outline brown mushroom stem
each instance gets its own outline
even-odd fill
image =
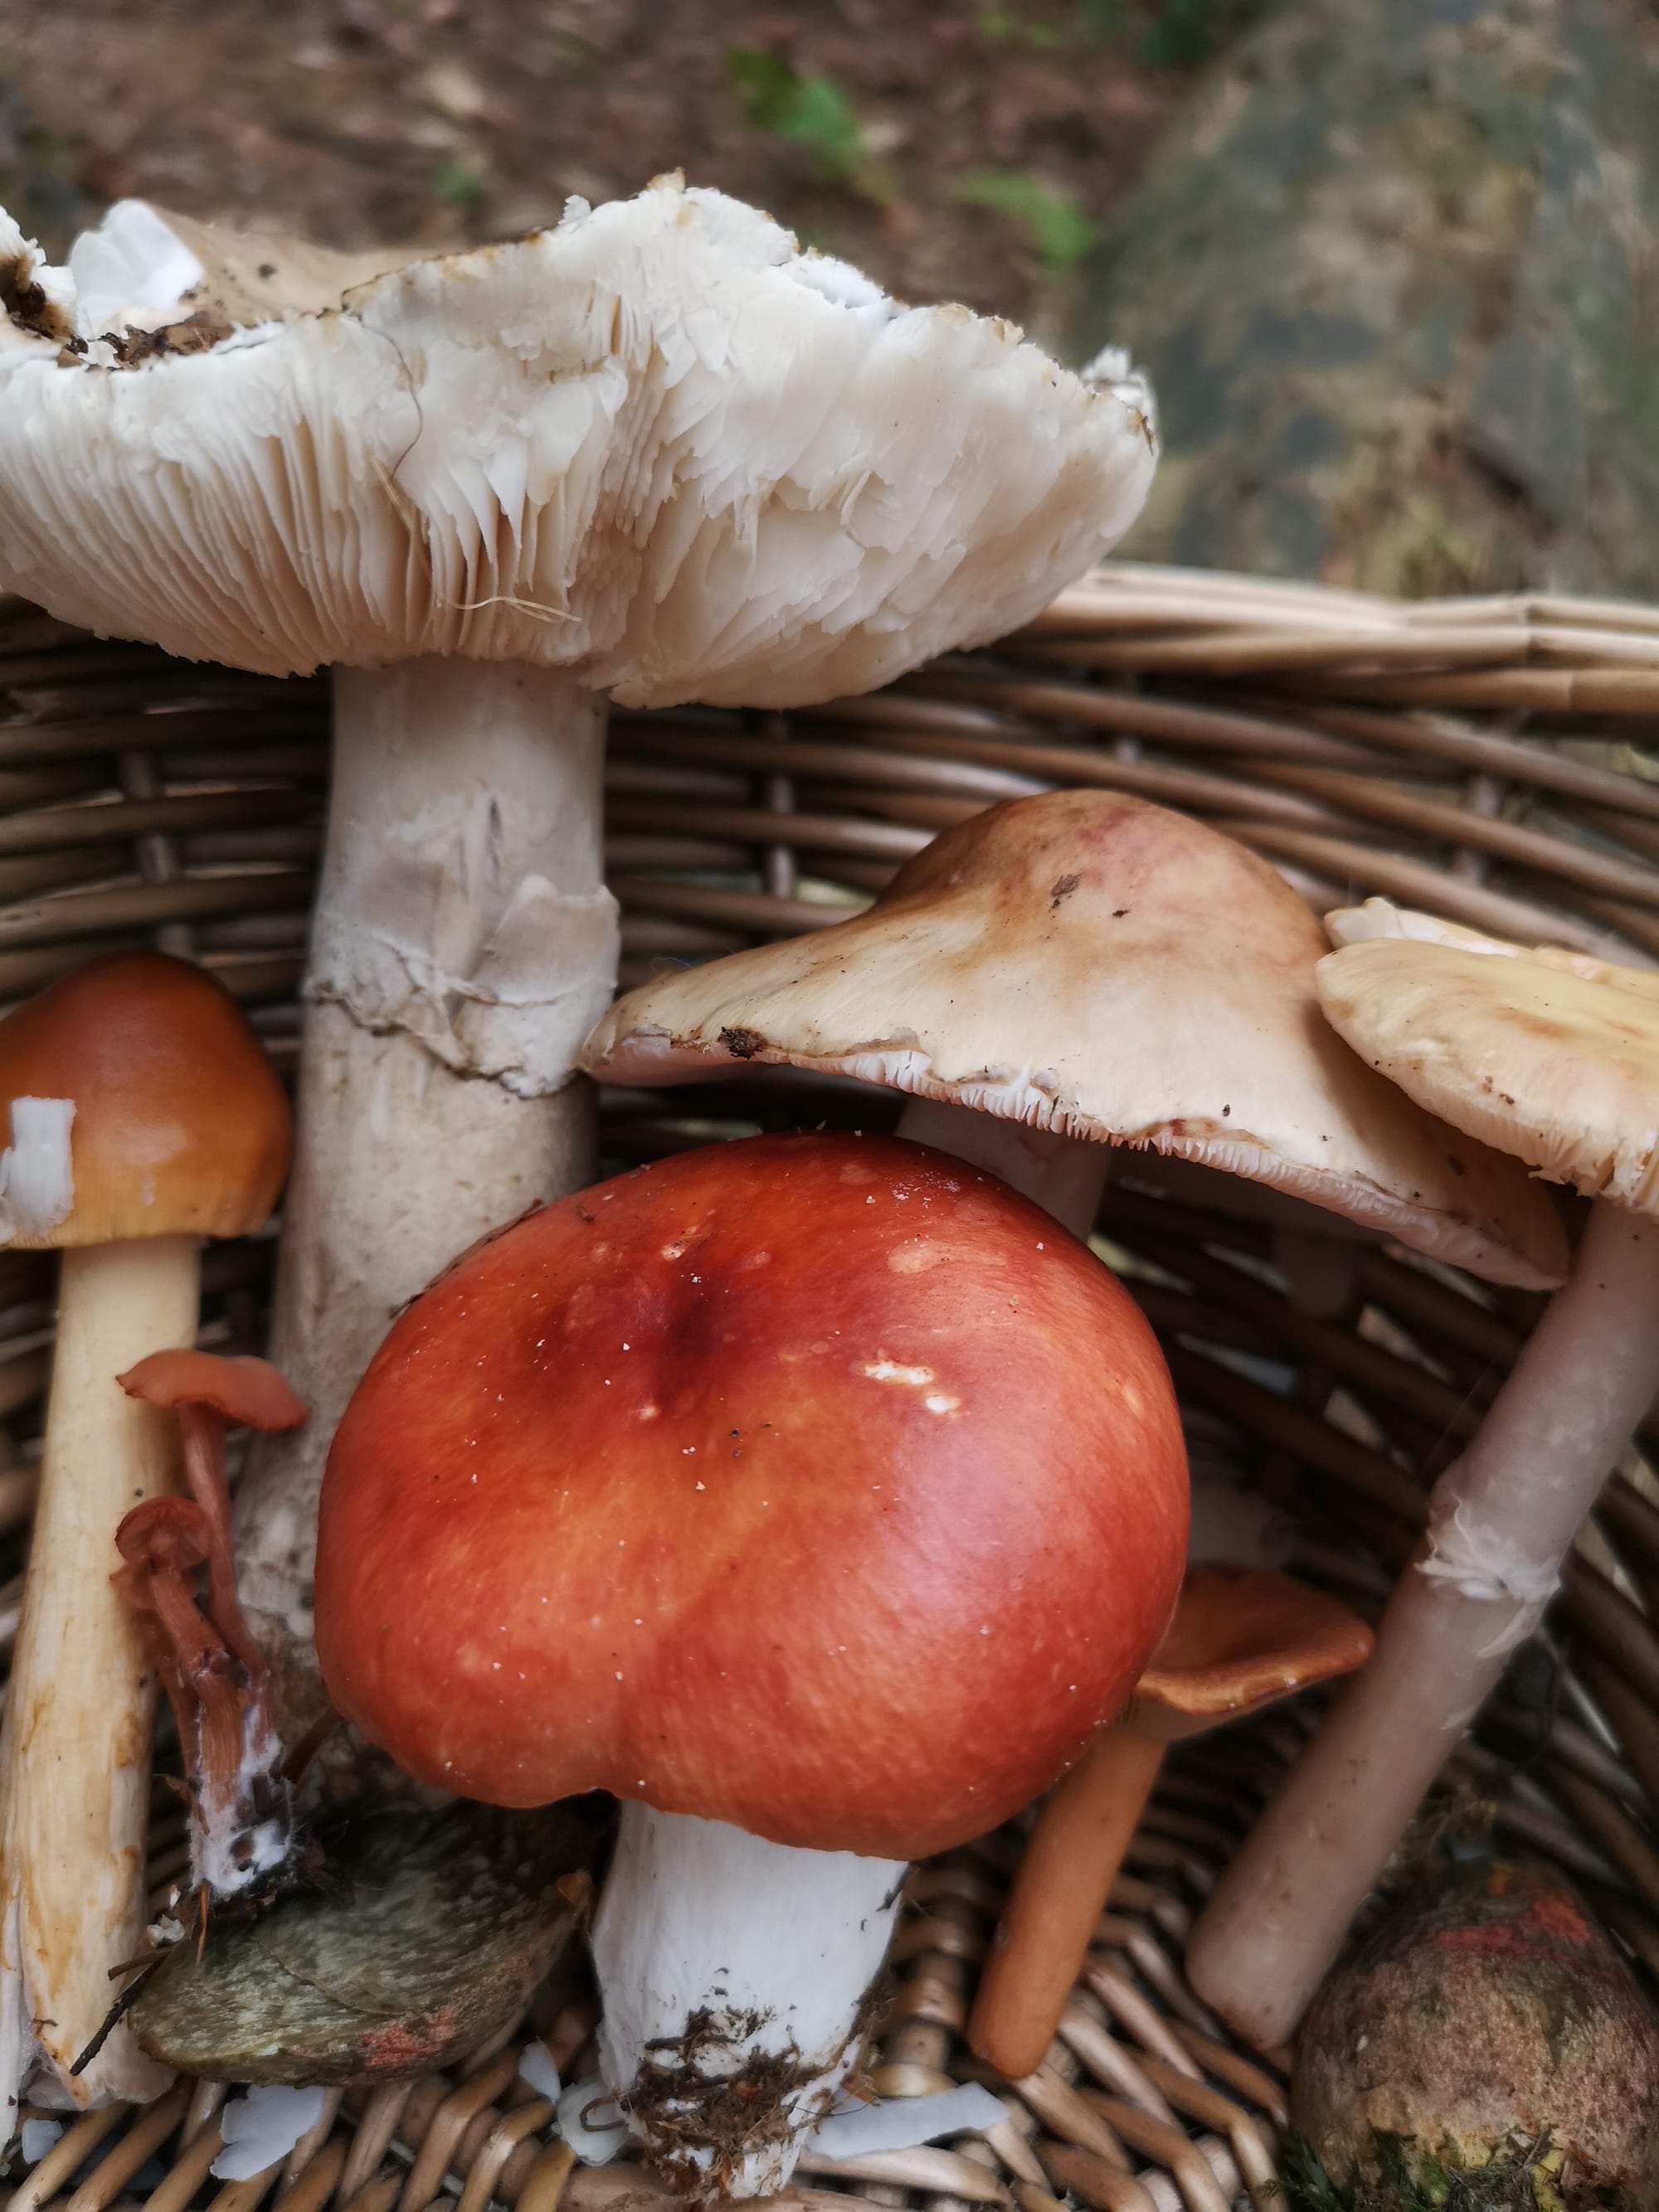
[[[238,1502],[239,1569],[251,1623],[270,1658],[286,1723],[298,1729],[320,1708],[312,1644],[311,1585],[321,1474],[339,1414],[397,1311],[469,1245],[538,1202],[585,1185],[595,1172],[592,1091],[572,1078],[577,1048],[611,994],[617,946],[617,907],[602,883],[603,700],[559,671],[434,658],[335,676],[335,776],[309,963],[296,1143],[275,1298],[271,1356],[315,1410],[305,1429],[256,1443]]]
[[[1084,1242],[1091,1235],[1108,1176],[1110,1148],[1103,1143],[1067,1137],[963,1104],[915,1097],[905,1103],[896,1131],[899,1136],[957,1157],[991,1173],[1043,1208]]]
[[[271,1723],[265,1669],[231,1601],[228,1632],[221,1626],[213,1599],[204,1616],[194,1596],[195,1570],[207,1565],[210,1588],[229,1571],[225,1532],[193,1498],[149,1499],[125,1516],[116,1535],[124,1565],[114,1580],[123,1597],[146,1625],[153,1656],[173,1707],[190,1792],[191,1887],[210,1899],[246,1894],[286,1863],[292,1837],[292,1791],[283,1770],[282,1746]]]
[[[1012,2081],[1035,2072],[1042,2062],[1127,1850],[1163,1762],[1164,1744],[1120,1724],[1105,1730],[1045,1800],[1004,1904],[997,1936],[980,1981],[969,2033],[972,2049]]]
[[[1516,1647],[1537,1625],[1577,1532],[1659,1383],[1659,1224],[1603,1201],[1594,1207],[1568,1284],[1554,1297],[1471,1446],[1439,1480],[1430,1499],[1428,1537],[1388,1607],[1372,1662],[1340,1701],[1219,1881],[1195,1929],[1188,1953],[1188,1973],[1201,1997],[1263,2047],[1286,2040],[1338,1951],[1348,1925],[1428,1788]]]
[[[261,1359],[188,1350],[154,1353],[118,1378],[126,1395],[177,1415],[190,1498],[151,1498],[126,1514],[116,1533],[123,1565],[115,1585],[139,1619],[174,1712],[191,1803],[191,1881],[204,1900],[262,1894],[287,1866],[293,1838],[293,1794],[272,1713],[268,1669],[240,1611],[234,1568],[225,1443],[230,1421],[264,1432],[289,1430],[305,1421],[308,1411],[275,1368]],[[198,1602],[196,1570],[207,1567],[205,1605]]]
[[[174,1431],[166,1416],[125,1396],[114,1378],[155,1348],[191,1345],[197,1328],[200,1246],[193,1236],[73,1248],[63,1252],[57,1340],[38,1504],[0,1751],[4,1773],[0,1842],[4,1890],[0,1938],[0,2081],[21,2082],[37,2103],[82,2106],[157,2095],[167,2079],[118,2026],[78,2078],[70,2069],[105,2020],[110,2003],[109,1970],[140,1949],[145,1922],[144,1862],[155,1677],[128,1610],[112,1587],[117,1525],[132,1504],[171,1488],[178,1463]]]

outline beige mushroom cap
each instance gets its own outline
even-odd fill
[[[1568,947],[1552,945],[1526,946],[1419,911],[1400,908],[1383,897],[1373,896],[1358,907],[1337,909],[1325,915],[1325,927],[1335,948],[1382,938],[1436,944],[1477,954],[1526,962],[1659,1000],[1659,969],[1631,969]]]
[[[1062,792],[1008,803],[943,835],[899,872],[873,909],[836,927],[663,977],[620,1000],[589,1041],[584,1064],[602,1080],[672,1084],[750,1058],[848,1074],[1070,1135],[1181,1156],[1288,1192],[1492,1280],[1541,1287],[1562,1279],[1567,1251],[1552,1206],[1510,1163],[1437,1123],[1343,1048],[1320,1018],[1312,978],[1325,942],[1317,920],[1275,872],[1243,847],[1188,817],[1108,792]]]
[[[1357,933],[1346,915],[1332,916],[1333,934],[1350,939],[1319,963],[1316,984],[1327,1019],[1358,1054],[1419,1103],[1455,1127],[1522,1161],[1540,1176],[1641,1212],[1659,1217],[1659,977],[1547,947],[1534,950],[1462,933],[1437,935],[1430,918],[1401,915],[1398,933],[1382,933],[1387,917],[1372,915],[1370,933]]]

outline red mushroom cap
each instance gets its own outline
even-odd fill
[[[798,1845],[921,1856],[994,1826],[1046,1786],[1116,1710],[1165,1630],[1181,1581],[1187,1520],[1185,1461],[1172,1387],[1152,1334],[1112,1275],[1046,1214],[960,1162],[888,1139],[763,1138],[683,1154],[542,1210],[467,1255],[399,1318],[338,1428],[323,1490],[316,1584],[317,1641],[337,1707],[417,1777],[491,1802],[527,1807],[596,1787]]]

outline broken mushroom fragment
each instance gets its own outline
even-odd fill
[[[595,1925],[605,2074],[649,2155],[696,2194],[761,2194],[780,2186],[854,2060],[908,1860],[993,1827],[1055,1778],[1121,1704],[1167,1625],[1180,1579],[1187,1519],[1185,1464],[1172,1391],[1152,1332],[1110,1274],[998,1182],[907,1144],[841,1136],[760,1138],[678,1155],[535,1213],[460,1261],[396,1322],[340,1424],[323,1492],[317,1589],[319,1656],[338,1709],[418,1778],[501,1804],[536,1805],[599,1786],[623,1799],[619,1843]]]
[[[225,1916],[205,1946],[174,1944],[138,1993],[130,2017],[143,2048],[179,2071],[213,2080],[299,2086],[325,2083],[365,2087],[435,2073],[509,2027],[580,1925],[614,1820],[603,1799],[525,1814],[458,1802],[428,1812],[403,1803],[367,1810],[361,1802],[321,1819],[307,1832],[323,1878],[287,1888],[258,1913]]]
[[[1188,1971],[1205,2000],[1258,2042],[1282,2043],[1302,2014],[1362,1902],[1429,1786],[1516,1649],[1538,1626],[1575,1535],[1659,1385],[1659,1012],[1650,976],[1574,957],[1453,937],[1429,917],[1401,916],[1394,932],[1377,901],[1358,912],[1353,939],[1319,963],[1318,995],[1332,1026],[1367,1063],[1444,1121],[1595,1200],[1566,1285],[1556,1293],[1470,1444],[1433,1487],[1424,1540],[1390,1599],[1370,1666],[1338,1703],[1223,1877],[1193,1934]]]
[[[166,2079],[118,2027],[77,2076],[70,2071],[106,2017],[110,1970],[139,1950],[145,1920],[143,1871],[155,1680],[131,1615],[112,1587],[118,1523],[134,1504],[172,1488],[178,1459],[169,1421],[122,1391],[115,1378],[153,1351],[191,1346],[197,1330],[201,1239],[256,1231],[274,1205],[289,1158],[289,1109],[258,1038],[230,996],[202,969],[154,953],[97,959],[52,986],[0,1021],[0,1100],[9,1103],[13,1141],[3,1170],[4,1238],[19,1249],[62,1248],[58,1327],[38,1499],[0,1747],[0,2095],[81,2106],[155,2094]]]
[[[1115,793],[1071,791],[1009,802],[945,833],[902,869],[871,911],[831,928],[660,977],[618,1000],[589,1040],[582,1062],[599,1080],[663,1085],[710,1075],[750,1059],[846,1074],[910,1093],[898,1133],[974,1161],[1036,1200],[1079,1237],[1091,1229],[1112,1145],[1147,1149],[1266,1184],[1494,1280],[1538,1286],[1560,1280],[1566,1249],[1552,1207],[1510,1161],[1441,1126],[1365,1067],[1320,1021],[1312,976],[1326,944],[1316,917],[1274,872],[1244,847],[1186,817]]]
[[[568,1079],[615,978],[617,914],[603,884],[600,790],[605,702],[789,706],[872,688],[940,650],[1015,628],[1114,543],[1140,508],[1154,465],[1147,392],[1115,356],[1079,377],[1059,368],[1008,325],[953,307],[907,309],[744,205],[672,179],[520,240],[398,266],[234,239],[125,202],[55,270],[0,216],[14,309],[0,327],[0,582],[97,631],[276,675],[336,667],[333,791],[309,961],[296,1160],[276,1293],[272,1355],[316,1410],[306,1431],[254,1453],[242,1497],[244,1594],[261,1638],[293,1657],[297,1698],[310,1661],[311,1560],[321,1462],[341,1408],[396,1310],[475,1237],[592,1174],[591,1102]]]
[[[296,1427],[308,1413],[276,1368],[257,1357],[224,1358],[189,1348],[152,1353],[118,1379],[129,1396],[178,1416],[189,1498],[155,1498],[131,1509],[116,1531],[125,1566],[115,1579],[121,1595],[145,1622],[154,1658],[174,1710],[190,1806],[191,1887],[202,1903],[258,1893],[286,1866],[292,1839],[293,1790],[284,1772],[264,1658],[242,1616],[236,1589],[225,1451],[228,1425],[269,1433]],[[206,1607],[196,1605],[194,1569],[207,1569]]]
[[[1051,2041],[1169,1745],[1247,1715],[1360,1667],[1371,1647],[1370,1632],[1350,1608],[1322,1592],[1270,1571],[1199,1564],[1189,1569],[1171,1626],[1122,1711],[1045,1800],[1016,1872],[976,1996],[968,2035],[974,2051],[1016,2081],[1038,2069]]]

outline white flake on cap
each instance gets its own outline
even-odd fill
[[[129,198],[112,205],[100,225],[76,238],[68,255],[68,275],[73,288],[76,332],[86,340],[187,312],[184,296],[205,276],[204,265],[147,203]]]
[[[10,1102],[12,1143],[0,1153],[0,1245],[20,1235],[38,1238],[65,1219],[74,1206],[74,1188],[70,1133],[76,1110],[74,1100],[21,1097]]]

